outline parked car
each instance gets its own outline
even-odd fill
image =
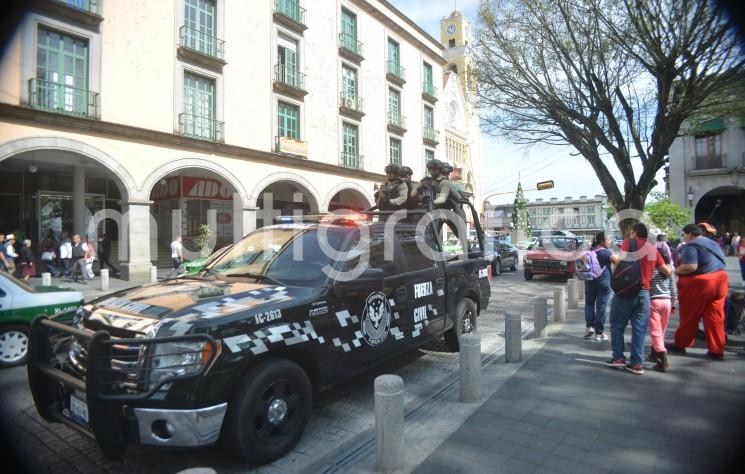
[[[516,272],[519,260],[518,251],[516,246],[508,242],[494,238],[487,238],[485,241],[485,251],[484,256],[492,267],[492,275],[495,276],[499,275],[503,269],[508,269]]]
[[[557,275],[568,278],[574,274],[574,264],[579,246],[579,241],[575,238],[560,236],[549,236],[545,237],[541,237],[535,245],[526,254],[523,259],[524,279],[531,280],[535,274]]]
[[[457,351],[462,334],[476,330],[478,313],[488,305],[490,294],[487,263],[479,251],[469,253],[469,258],[443,262],[430,260],[417,245],[423,242],[438,252],[442,248],[431,226],[420,235],[414,222],[397,222],[392,235],[385,235],[386,223],[347,218],[343,221],[279,225],[262,228],[246,236],[220,256],[209,261],[201,273],[125,290],[93,301],[77,310],[74,328],[39,317],[32,324],[28,378],[38,412],[45,421],[65,423],[93,435],[105,456],[122,457],[129,442],[168,447],[202,446],[216,443],[219,439],[239,457],[255,465],[274,460],[292,449],[301,437],[309,417],[315,393],[436,338],[444,337],[450,348]],[[352,279],[328,278],[327,269],[342,271],[356,268],[356,262],[364,257],[370,265]],[[342,255],[335,261],[319,245],[319,234],[324,232],[327,245]],[[72,345],[55,350],[52,339],[67,335]],[[393,252],[392,259],[384,257],[386,244]]]
[[[29,325],[34,317],[41,315],[51,316],[55,314],[77,309],[81,304],[83,297],[82,293],[62,286],[45,286],[35,287],[4,272],[0,272],[0,368],[20,365],[26,362],[28,346],[28,333]]]

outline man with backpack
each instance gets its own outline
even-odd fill
[[[594,336],[597,341],[607,341],[608,337],[604,332],[606,309],[611,290],[610,285],[610,268],[612,253],[608,248],[609,244],[604,232],[598,232],[595,236],[590,249],[581,252],[575,263],[576,277],[580,280],[584,280],[585,288],[585,310],[586,330],[584,338],[589,340]]]
[[[643,361],[644,345],[650,314],[650,290],[652,275],[656,267],[664,275],[668,276],[672,274],[670,266],[666,265],[655,246],[647,241],[648,231],[644,223],[636,223],[622,244],[620,255],[611,257],[611,262],[617,265],[611,279],[611,287],[615,293],[611,306],[611,338],[612,358],[605,364],[610,367],[623,368],[637,375],[644,374]],[[624,355],[625,342],[624,331],[631,322],[632,335],[630,357],[628,365]]]
[[[670,352],[685,353],[687,347],[691,345],[695,338],[699,320],[703,318],[709,357],[718,360],[722,360],[725,342],[724,325],[724,304],[728,291],[728,276],[726,271],[725,256],[717,243],[703,236],[704,230],[700,225],[688,224],[683,229],[685,243],[680,252],[680,263],[675,271],[678,276],[678,297],[680,305],[680,322],[675,334],[674,344],[666,346]]]

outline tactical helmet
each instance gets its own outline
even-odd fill
[[[388,164],[385,168],[384,170],[386,174],[391,174],[400,175],[401,171],[401,169],[399,165],[393,164]]]
[[[436,159],[432,159],[427,163],[427,167],[428,169],[432,167],[441,169],[443,164],[440,160]]]
[[[441,168],[444,173],[449,173],[453,171],[454,167],[450,164],[445,162],[446,163],[442,163]]]
[[[409,177],[413,175],[413,171],[410,167],[406,166],[402,166],[401,169],[401,174],[404,176],[409,176]]]

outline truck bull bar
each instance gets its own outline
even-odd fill
[[[220,353],[220,344],[208,334],[194,334],[181,336],[142,338],[115,338],[106,330],[93,331],[79,328],[51,320],[45,316],[38,316],[32,321],[29,332],[29,343],[27,369],[30,389],[39,415],[46,421],[62,423],[87,436],[94,438],[102,451],[109,458],[119,458],[124,454],[128,440],[127,424],[124,409],[126,404],[145,400],[167,389],[171,383],[203,376],[211,367]],[[153,373],[164,368],[154,368],[152,364],[156,346],[165,343],[203,343],[202,349],[191,351],[181,351],[177,354],[199,353],[200,359],[198,370],[166,376],[156,381],[149,379]],[[72,370],[67,359],[63,361],[57,357],[64,342],[74,340],[87,342],[82,346],[85,351],[86,366],[83,375]],[[87,406],[88,423],[74,420],[70,413],[70,398],[74,394],[84,395]],[[162,357],[175,354],[156,354]],[[183,366],[170,366],[172,370]]]

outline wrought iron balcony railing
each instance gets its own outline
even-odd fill
[[[33,78],[28,81],[29,93],[29,105],[34,108],[57,113],[90,118],[99,118],[99,93],[54,82]]]
[[[364,156],[351,152],[341,152],[340,157],[339,166],[355,169],[362,169]]]
[[[406,117],[401,115],[400,113],[392,112],[388,111],[388,124],[399,128],[406,129]]]
[[[196,51],[208,56],[222,60],[224,59],[224,41],[194,28],[184,25],[179,28],[179,42],[180,46]]]
[[[340,92],[340,106],[349,109],[359,112],[363,112],[363,99],[356,94],[352,94],[348,92]]]
[[[300,6],[299,2],[295,0],[275,0],[274,5],[274,11],[282,14],[294,21],[305,26],[306,22],[305,17],[306,10]]]
[[[718,154],[720,155],[697,156],[695,158],[695,170],[717,169],[724,168],[725,158],[725,154]]]
[[[339,47],[343,48],[352,53],[359,56],[363,56],[363,43],[357,40],[355,36],[345,33],[339,33]]]
[[[179,114],[179,133],[184,136],[217,142],[224,142],[224,122],[219,121],[212,118],[185,113]]]
[[[398,62],[389,60],[387,63],[387,73],[391,74],[401,80],[405,80],[405,68],[401,66]]]
[[[424,127],[423,130],[423,138],[430,141],[435,142],[439,142],[439,130],[429,127]]]
[[[101,16],[101,6],[102,0],[56,0],[57,2],[73,8],[97,15]]]
[[[298,71],[297,68],[293,68],[282,64],[276,64],[274,67],[274,80],[288,85],[297,89],[305,90],[305,79],[306,75]]]
[[[433,86],[434,85],[430,82],[423,82],[423,87],[422,89],[423,93],[431,97],[436,98],[437,98],[437,88]]]

